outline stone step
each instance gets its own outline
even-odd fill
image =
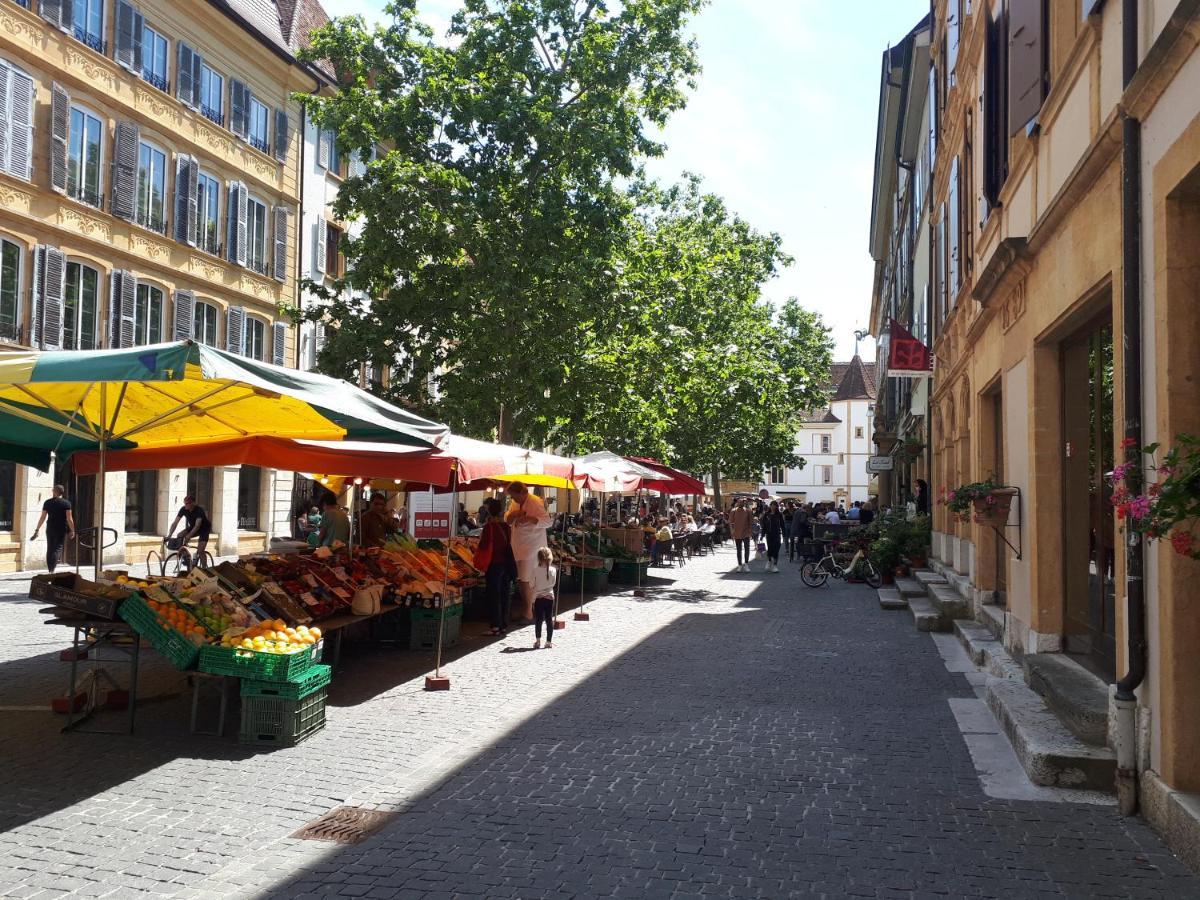
[[[949,625],[936,610],[928,597],[908,597],[909,608],[912,613],[917,630],[925,632],[941,632],[950,630]]]
[[[995,639],[1002,642],[1004,638],[1006,615],[1004,607],[984,604],[981,608],[982,623],[992,634]]]
[[[927,587],[934,584],[946,584],[947,580],[944,575],[932,570],[916,570],[912,572],[912,577],[921,584]]]
[[[990,631],[984,626],[969,620],[958,619],[953,624],[956,634],[974,663],[996,678],[1023,678],[1022,668],[1015,662],[1005,649],[1000,641],[996,640]]]
[[[1090,745],[1104,747],[1108,742],[1109,687],[1104,681],[1063,653],[1043,653],[1026,655],[1022,661],[1029,686],[1042,698],[1048,707],[1076,737]]]
[[[926,590],[924,586],[914,578],[906,577],[900,577],[895,579],[895,586],[902,596],[906,597],[922,597],[926,596]]]
[[[881,587],[877,591],[880,607],[886,610],[907,609],[908,603],[897,589],[890,587]]]
[[[1113,792],[1116,766],[1114,754],[1107,749],[1086,744],[1071,733],[1046,705],[1040,696],[1021,680],[996,678],[989,681],[986,691],[987,703],[1003,727],[1024,770],[1035,785]]]
[[[946,583],[928,585],[928,592],[933,605],[943,617],[949,620],[968,618],[970,614],[970,604]]]

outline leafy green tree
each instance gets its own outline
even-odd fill
[[[344,244],[349,276],[323,295],[325,311],[335,324],[318,364],[333,374],[350,375],[365,361],[393,370],[388,397],[423,410],[463,433],[487,437],[498,427],[500,439],[541,444],[560,431],[564,419],[592,389],[577,358],[594,333],[610,323],[614,261],[627,238],[631,207],[626,185],[645,158],[662,152],[646,131],[679,109],[698,69],[694,43],[683,35],[687,22],[705,0],[466,0],[452,21],[448,43],[438,43],[417,17],[414,0],[389,4],[391,23],[369,31],[360,18],[340,18],[315,33],[306,56],[331,62],[341,86],[334,96],[302,98],[317,124],[334,130],[343,150],[369,154],[382,147],[363,175],[346,179],[335,206],[337,216],[362,223],[361,233]]]

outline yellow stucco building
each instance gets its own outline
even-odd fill
[[[1175,434],[1200,431],[1200,289],[1195,270],[1200,232],[1200,4],[1175,0],[992,0],[939,0],[934,7],[929,91],[936,153],[931,189],[934,381],[930,402],[934,492],[991,477],[1021,492],[1004,529],[955,520],[942,506],[934,509],[934,554],[954,587],[970,601],[976,618],[992,623],[1014,657],[1052,653],[1114,694],[1107,741],[1117,756],[1119,788],[1126,809],[1133,797],[1194,864],[1200,860],[1200,834],[1185,811],[1200,786],[1200,589],[1200,565],[1155,542],[1131,548],[1114,515],[1108,476],[1125,455],[1120,442],[1128,436],[1170,444]]]

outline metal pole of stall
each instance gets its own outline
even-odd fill
[[[645,591],[642,586],[641,571],[641,564],[642,554],[645,549],[645,536],[644,527],[641,523],[640,508],[642,504],[642,490],[639,486],[637,494],[637,510],[639,514],[636,518],[638,522],[638,538],[634,562],[636,570],[636,584],[634,596],[645,597]],[[649,518],[649,511],[647,502],[647,518]]]
[[[559,603],[561,591],[562,573],[563,565],[560,558],[557,570],[553,614],[551,626],[552,629],[559,627],[558,621]],[[567,499],[566,508],[562,514],[561,544],[565,551],[566,544],[567,524],[569,516],[570,498],[569,489],[566,489]]]
[[[450,686],[449,678],[441,675],[440,668],[442,659],[446,614],[449,597],[449,578],[451,550],[453,537],[456,532],[458,477],[457,463],[452,466],[451,499],[449,515],[441,602],[439,606],[438,629],[436,644],[435,674],[426,678],[425,690],[448,690]]]
[[[100,387],[100,419],[99,462],[99,486],[98,508],[93,518],[96,524],[94,570],[94,579],[99,582],[103,566],[103,549],[104,519],[106,500],[106,458],[108,427],[106,383],[101,382]],[[76,539],[76,551],[78,554],[78,533]]]
[[[581,537],[582,552],[579,565],[580,591],[580,605],[574,617],[575,621],[590,621],[590,615],[585,610],[584,588],[586,575],[586,569],[583,564],[587,558],[588,549],[586,528],[584,528]],[[597,527],[602,528],[605,511],[605,504],[601,501]]]

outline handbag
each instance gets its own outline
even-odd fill
[[[489,535],[490,539],[485,544],[481,536],[480,543],[473,555],[473,565],[479,571],[485,573],[490,565],[494,554],[495,543],[495,535],[488,532],[494,532],[494,524],[489,521],[485,526],[483,534]]]
[[[759,556],[765,555],[767,551],[767,547],[764,541],[759,541],[756,546],[756,551]]]

